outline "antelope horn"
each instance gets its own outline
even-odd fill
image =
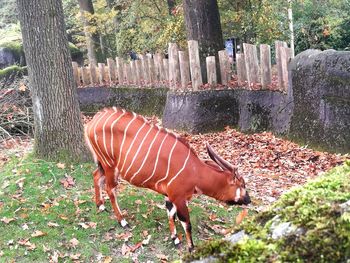
[[[221,168],[231,171],[235,170],[234,169],[233,165],[228,162],[218,155],[208,143],[206,143],[206,145],[207,151],[211,159],[217,163]]]

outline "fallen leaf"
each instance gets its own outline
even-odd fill
[[[121,252],[123,256],[124,254],[124,256],[130,253],[130,247],[128,246],[124,243],[122,246]]]
[[[129,247],[131,252],[133,253],[134,252],[139,248],[142,246],[142,242],[139,242],[133,246]]]
[[[161,260],[164,261],[168,261],[168,256],[167,256],[163,254],[156,254],[156,257]]]
[[[37,230],[33,233],[32,234],[31,236],[34,237],[41,237],[47,235],[47,233]]]
[[[70,240],[69,243],[71,247],[75,248],[79,245],[79,241],[75,238],[74,238]]]
[[[133,235],[131,232],[127,231],[127,232],[119,234],[117,234],[114,236],[118,239],[124,239],[124,241],[128,241]]]
[[[135,201],[135,204],[141,205],[142,204],[142,200],[139,199]]]
[[[63,163],[58,163],[56,164],[59,169],[65,169],[65,164]]]
[[[23,92],[26,91],[27,87],[22,83],[20,83],[20,85],[18,89]]]
[[[49,222],[46,224],[50,227],[59,227],[59,224],[53,222]]]
[[[76,254],[71,254],[69,255],[70,259],[75,260],[79,260],[79,259],[81,255],[82,254],[78,253]]]
[[[236,216],[236,223],[237,225],[241,223],[243,220],[248,214],[248,210],[249,209],[245,208]]]
[[[113,259],[112,257],[108,256],[104,258],[103,263],[111,263]]]
[[[0,221],[6,224],[8,224],[16,220],[13,218],[11,218],[3,217]]]
[[[24,230],[28,230],[29,228],[30,227],[26,224],[24,224],[20,227]]]
[[[66,188],[71,188],[75,186],[75,183],[74,178],[68,175],[65,175],[65,178],[61,179],[60,182],[64,187],[64,188],[68,189]]]

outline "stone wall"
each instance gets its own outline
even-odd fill
[[[78,89],[78,95],[81,111],[87,114],[93,114],[102,108],[115,106],[127,109],[131,111],[134,111],[140,114],[149,115],[156,115],[160,117],[162,116],[164,108],[168,89],[164,88],[144,88],[120,87],[116,88],[104,87],[98,87],[96,88],[93,87],[89,88],[84,88]]]
[[[265,91],[237,90],[208,90],[188,93],[184,92],[179,93],[169,91],[163,117],[163,125],[168,128],[172,128],[198,133],[221,130],[226,126],[234,126],[239,127],[242,131],[253,132],[267,130],[271,130],[279,134],[285,134],[288,130],[292,109],[292,105],[287,95],[279,92]]]

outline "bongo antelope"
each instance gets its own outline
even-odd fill
[[[185,231],[187,244],[190,252],[193,248],[190,218],[187,203],[191,198],[193,194],[201,193],[232,205],[250,204],[250,198],[245,188],[245,181],[238,173],[236,168],[216,154],[209,144],[205,145],[211,160],[204,161],[198,158],[196,154],[186,141],[168,130],[152,124],[137,114],[113,107],[109,109],[104,109],[96,114],[92,120],[85,126],[85,135],[87,143],[98,167],[93,173],[96,203],[100,210],[104,210],[104,201],[101,194],[102,187],[105,186],[116,217],[120,224],[124,227],[128,224],[123,217],[117,202],[117,186],[119,177],[138,187],[148,188],[165,196],[165,201],[168,215],[171,237],[177,246],[180,242],[176,234],[175,219],[177,215]]]

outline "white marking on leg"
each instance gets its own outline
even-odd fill
[[[157,166],[159,158],[160,152],[164,142],[168,135],[168,134],[167,132],[163,139],[157,153],[156,159],[153,171],[151,175],[144,181],[143,181],[141,185],[143,185],[153,177],[155,173]]]
[[[235,199],[234,199],[236,203],[240,198],[240,191],[241,193],[240,188],[237,188],[236,193]]]
[[[188,153],[184,163],[182,167],[174,177],[168,182],[167,186],[169,186],[181,173],[185,168],[189,159],[191,150],[189,147],[188,152]]]
[[[123,170],[126,163],[126,161],[133,146],[139,134],[146,124],[147,123],[143,123],[143,125],[141,125],[141,126],[138,130],[133,139],[128,149],[124,158],[124,161],[121,169],[120,170],[121,174]],[[124,175],[124,179],[126,176],[126,172]]]
[[[114,161],[115,158],[114,153],[113,141],[114,142],[113,138],[114,136],[113,130],[114,126],[126,113],[126,112],[123,108],[122,112],[123,112],[116,120],[115,119],[111,125],[111,155]]]
[[[107,208],[103,205],[105,204],[103,204],[99,206],[98,210],[101,211],[103,211]]]
[[[180,244],[180,241],[178,237],[177,236],[175,240],[174,241],[175,246],[176,245]]]
[[[139,174],[145,163],[147,159],[153,145],[157,137],[160,132],[160,129],[159,129],[156,134],[150,145],[145,157],[140,167],[136,173],[131,177],[130,182],[131,184],[133,180],[138,174]]]
[[[100,200],[103,200],[102,190],[103,190],[105,183],[105,176],[101,176],[98,181],[99,192],[100,196]]]
[[[167,209],[168,213],[168,217],[173,218],[173,217],[176,213],[177,210],[175,205],[173,203],[173,206],[171,210],[170,211],[168,210]]]
[[[169,174],[171,161],[172,155],[176,145],[178,141],[179,140],[175,139],[175,142],[171,150],[168,158],[168,162],[167,169],[165,177],[159,180],[158,181],[155,185],[156,188],[158,188],[158,184],[163,181],[166,180]]]
[[[124,219],[122,219],[120,223],[122,227],[124,227],[128,225],[128,222]]]
[[[121,155],[123,146],[125,141],[126,135],[126,133],[132,122],[136,119],[137,115],[134,113],[133,112],[133,117],[129,123],[127,125],[124,130],[124,132],[122,142],[120,148],[118,159],[117,167],[119,167],[119,164],[121,160]]]
[[[102,128],[103,134],[103,143],[105,152],[108,156],[111,161],[112,163],[113,161],[113,159],[111,157],[107,148],[106,139],[105,133],[105,129],[106,125],[111,118],[116,114],[119,112],[115,111],[105,120],[105,121],[102,127],[104,128]]]
[[[180,220],[182,226],[185,232],[186,234],[187,232],[187,223]]]
[[[145,140],[149,134],[152,129],[153,131],[153,127],[150,127],[148,131],[141,142],[133,158],[131,163],[125,173],[125,177],[126,177],[129,171],[133,165],[133,164],[137,157],[139,153],[139,152],[141,149]]]

